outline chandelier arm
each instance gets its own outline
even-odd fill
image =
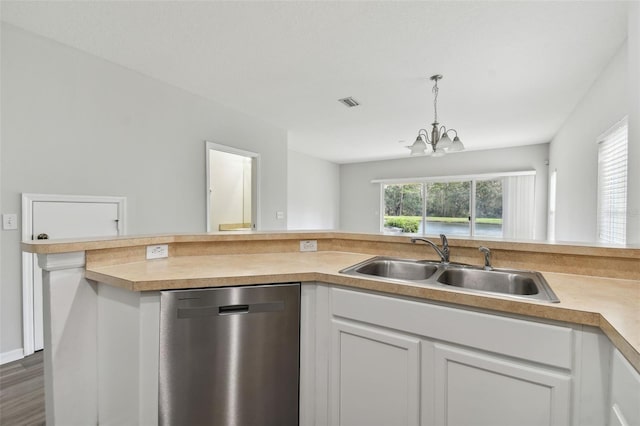
[[[418,133],[418,136],[423,136],[425,140],[426,143],[431,144],[432,144],[431,140],[430,140],[428,132],[424,129],[420,129]]]

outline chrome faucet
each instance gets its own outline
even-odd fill
[[[493,270],[493,268],[491,264],[491,250],[484,246],[480,246],[479,249],[484,255],[484,270]]]
[[[443,234],[439,234],[442,242],[442,250],[436,244],[425,238],[411,238],[411,242],[415,244],[417,241],[421,241],[429,245],[436,251],[440,258],[443,264],[448,264],[450,255],[449,247],[447,237]]]

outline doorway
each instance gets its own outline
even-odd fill
[[[205,156],[206,160],[206,204],[207,232],[243,230],[254,230],[259,229],[258,219],[259,205],[259,168],[260,158],[259,154],[230,147],[210,142],[206,142]]]
[[[98,237],[113,237],[126,234],[126,223],[125,219],[126,197],[32,194],[24,193],[22,197],[22,240]],[[25,357],[43,348],[43,311],[42,270],[38,265],[37,254],[23,253],[23,350]]]

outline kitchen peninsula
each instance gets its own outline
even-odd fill
[[[436,259],[436,253],[426,246],[411,244],[408,237],[332,232],[304,232],[250,233],[122,237],[115,239],[33,242],[23,244],[23,250],[38,254],[45,282],[45,353],[47,424],[157,424],[158,390],[158,336],[159,290],[302,282],[300,386],[300,424],[346,424],[378,417],[378,422],[400,421],[406,424],[464,423],[466,415],[479,415],[465,398],[444,391],[472,392],[478,381],[488,388],[503,388],[517,400],[547,401],[548,406],[531,406],[531,415],[542,415],[546,424],[613,424],[617,421],[640,422],[637,401],[640,386],[640,248],[614,248],[571,245],[461,239],[450,239],[451,261],[478,265],[483,262],[477,247],[484,245],[492,249],[494,266],[541,271],[561,302],[555,304],[514,299],[506,296],[480,294],[343,275],[338,271],[376,255],[416,259]],[[146,260],[146,246],[167,244],[169,258]],[[317,252],[300,252],[300,240],[317,240]],[[498,411],[500,419],[517,419],[518,412]],[[376,377],[389,388],[376,394]],[[362,403],[371,407],[371,418],[362,416]],[[384,364],[386,373],[370,370]],[[365,385],[363,377],[374,381]],[[368,392],[357,392],[368,385]]]

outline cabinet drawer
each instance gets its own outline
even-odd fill
[[[557,367],[568,369],[572,369],[573,347],[573,328],[553,325],[448,307],[368,293],[337,288],[331,288],[331,313],[335,316],[342,317],[403,331],[430,338],[454,343]]]

